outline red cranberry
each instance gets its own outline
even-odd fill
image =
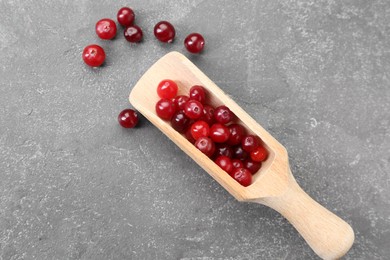
[[[174,129],[180,133],[184,133],[187,129],[188,128],[190,123],[190,119],[185,115],[183,111],[178,111],[172,116],[171,121],[171,125]]]
[[[185,104],[189,99],[189,97],[184,95],[181,95],[174,97],[173,100],[174,101],[176,105],[179,110],[184,110],[185,106]]]
[[[154,34],[157,39],[162,42],[164,42],[171,43],[173,40],[175,36],[175,30],[172,24],[166,21],[161,21],[157,23],[154,28]]]
[[[230,135],[228,141],[226,142],[230,145],[236,145],[241,144],[241,142],[243,138],[246,134],[246,130],[245,129],[242,125],[238,124],[232,124],[228,126],[230,131]]]
[[[197,140],[201,137],[208,137],[209,135],[210,130],[209,126],[206,122],[202,121],[197,121],[191,125],[191,133],[194,139]]]
[[[255,162],[251,160],[245,160],[244,163],[243,162],[245,168],[249,170],[252,174],[255,174],[261,167],[261,163],[259,162]]]
[[[245,160],[248,156],[248,154],[243,150],[241,146],[237,146],[233,148],[233,158],[241,160]]]
[[[162,119],[166,120],[170,120],[176,111],[176,107],[172,100],[166,99],[162,99],[157,102],[155,107],[157,115]]]
[[[125,128],[132,128],[136,126],[138,122],[138,116],[137,112],[131,109],[126,109],[122,111],[121,111],[119,115],[118,116],[118,121],[121,126]]]
[[[105,52],[103,48],[98,45],[94,44],[95,45],[89,45],[84,48],[82,55],[82,57],[85,63],[89,66],[93,67],[97,67],[102,65],[105,59]]]
[[[178,87],[176,83],[172,80],[166,79],[167,80],[162,80],[158,85],[157,89],[157,93],[160,98],[172,99],[173,98],[177,95],[178,89]]]
[[[222,156],[220,155],[226,156],[230,158],[234,157],[233,156],[233,151],[231,147],[225,143],[217,143],[216,146],[215,157]]]
[[[192,53],[198,53],[202,51],[204,47],[205,43],[205,41],[202,35],[198,33],[192,33],[187,36],[184,41],[184,44],[187,50]]]
[[[142,40],[143,34],[142,29],[139,27],[135,25],[134,25],[127,27],[124,31],[124,35],[127,41],[134,43],[139,42]]]
[[[248,170],[244,168],[237,168],[235,169],[234,169],[231,175],[233,178],[243,186],[245,186],[245,187],[250,185],[252,181],[252,176],[249,170]]]
[[[189,101],[185,103],[184,110],[185,114],[191,119],[199,119],[203,114],[203,106],[199,101],[193,100],[189,100]]]
[[[227,141],[229,137],[230,133],[229,128],[226,126],[222,124],[216,123],[217,124],[213,124],[210,129],[210,137],[214,142],[219,143],[223,143]]]
[[[243,168],[244,166],[243,162],[242,161],[237,159],[233,159],[232,161],[231,159],[233,167],[236,168]]]
[[[211,157],[213,154],[215,150],[215,145],[211,139],[207,137],[200,137],[195,143],[196,148],[200,150],[203,153],[209,157]]]
[[[250,152],[257,148],[260,144],[259,139],[257,136],[253,135],[246,135],[242,140],[241,145],[244,151],[245,150],[246,152]]]
[[[115,23],[113,20],[105,18],[106,19],[102,19],[97,22],[95,28],[97,34],[99,38],[106,40],[109,40],[115,37],[117,32],[117,28]]]
[[[120,24],[125,27],[127,27],[133,24],[135,18],[135,14],[134,14],[133,10],[127,7],[124,7],[120,9],[117,14],[117,19],[119,23]]]
[[[220,106],[216,108],[214,112],[214,117],[216,120],[218,122],[222,124],[227,124],[233,120],[234,116],[234,115],[230,110],[228,107],[224,106]]]
[[[185,133],[185,136],[188,141],[193,144],[195,144],[196,141],[193,137],[191,133],[191,129],[192,128],[188,127]]]
[[[205,91],[203,87],[198,85],[196,85],[190,88],[190,95],[189,95],[191,100],[196,100],[203,104],[205,101],[206,95]]]
[[[232,163],[229,157],[225,156],[220,156],[216,158],[215,163],[222,169],[226,172],[230,174],[233,170],[234,168]]]
[[[257,162],[261,162],[266,160],[268,156],[268,152],[265,147],[264,147],[260,145],[256,148],[250,153],[250,156],[252,160]]]
[[[214,124],[215,121],[214,116],[214,109],[213,107],[208,105],[204,105],[203,114],[201,118],[201,120],[205,121],[206,122],[210,125]]]

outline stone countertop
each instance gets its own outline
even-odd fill
[[[264,206],[237,202],[205,172],[143,117],[139,129],[124,130],[117,124],[117,115],[122,109],[129,108],[128,95],[132,87],[149,66],[169,51],[181,51],[287,148],[293,173],[299,183],[309,195],[352,225],[356,235],[355,243],[344,259],[390,259],[390,144],[390,2],[385,0],[361,1],[151,1],[31,1],[0,1],[0,188],[0,259],[317,259],[315,255],[289,223],[276,212]],[[121,35],[122,28],[114,41],[99,41],[94,32],[94,25],[100,18],[115,18],[117,10],[123,6],[132,6],[136,13],[136,23],[144,29],[144,42],[130,45]],[[91,43],[98,43],[106,50],[107,58],[104,67],[92,69],[84,65],[81,59],[82,48]],[[161,20],[168,20],[176,26],[177,36],[174,44],[161,44],[153,37],[153,25]],[[182,44],[186,34],[200,31],[206,38],[206,47],[202,55],[188,55]]]

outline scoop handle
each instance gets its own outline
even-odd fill
[[[354,239],[354,232],[350,225],[340,218],[322,206],[314,200],[306,193],[302,189],[297,183],[292,174],[290,172],[289,188],[280,196],[263,198],[255,201],[270,207],[277,211],[287,219],[297,230],[317,255],[324,259],[338,259],[345,255],[352,246]]]

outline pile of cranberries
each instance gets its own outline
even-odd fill
[[[252,181],[252,175],[256,173],[261,167],[261,163],[268,158],[268,151],[262,144],[261,139],[257,136],[248,133],[245,127],[237,123],[237,119],[233,112],[227,107],[223,105],[216,107],[207,104],[207,94],[205,90],[202,86],[196,85],[191,87],[188,95],[177,95],[178,91],[178,85],[172,80],[167,79],[160,82],[157,87],[157,94],[161,99],[157,102],[155,107],[156,113],[161,119],[170,121],[172,128],[184,135],[198,149],[210,158],[221,168],[243,186],[249,186]]]
[[[143,37],[143,32],[141,28],[134,24],[135,18],[135,13],[131,8],[123,7],[117,13],[117,22],[124,27],[123,35],[126,40],[132,43],[137,43],[141,41]],[[106,56],[104,49],[100,45],[93,44],[85,47],[82,54],[82,58],[87,65],[93,67],[98,67],[102,65]],[[115,21],[106,17],[97,22],[95,28],[96,33],[99,38],[105,40],[111,40],[117,35],[117,27]],[[159,21],[154,28],[154,34],[157,39],[162,42],[167,43],[172,43],[176,35],[174,26],[167,21]],[[202,51],[205,45],[205,41],[202,35],[198,33],[191,33],[184,39],[184,45],[189,52],[194,53],[198,53]]]

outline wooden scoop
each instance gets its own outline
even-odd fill
[[[297,230],[316,253],[324,259],[336,259],[342,257],[352,246],[354,239],[354,233],[351,227],[343,220],[326,209],[311,198],[299,187],[292,174],[289,166],[287,153],[286,149],[217,86],[189,60],[183,55],[177,52],[171,52],[160,59],[142,76],[131,92],[129,99],[132,105],[214,178],[222,186],[239,201],[253,202],[263,204],[272,208],[284,216]],[[254,175],[252,184],[247,187],[242,186],[231,177],[200,151],[183,136],[171,127],[170,123],[159,118],[155,111],[155,105],[159,98],[156,91],[158,83],[164,79],[171,79],[177,82],[179,87],[179,94],[188,95],[190,87],[194,85],[202,85],[207,91],[208,98],[207,103],[215,107],[223,104],[230,108],[238,118],[238,123],[243,124],[251,133],[260,137],[269,152],[269,157],[263,164],[261,169]]]

